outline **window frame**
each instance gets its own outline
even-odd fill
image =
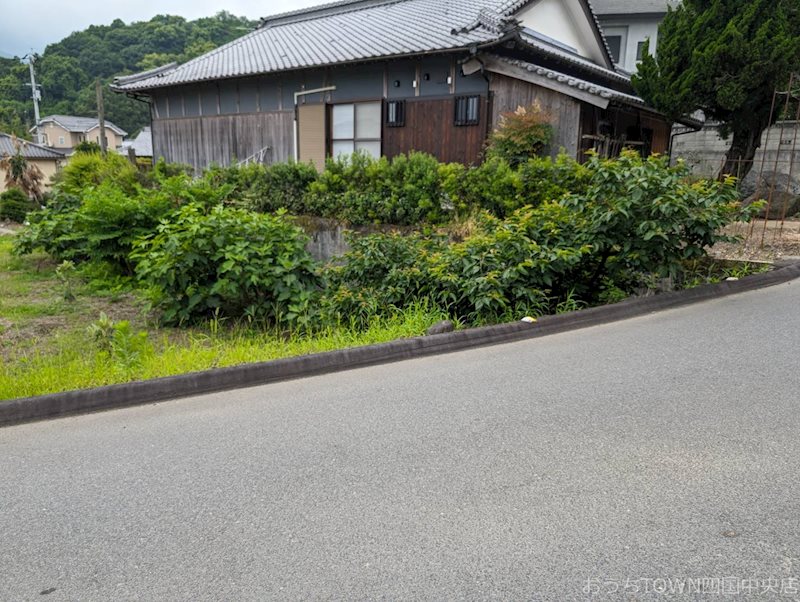
[[[460,95],[454,97],[454,125],[458,127],[464,127],[480,125],[481,117],[481,95]],[[470,110],[472,106],[470,101],[475,101],[474,108],[474,115],[473,117]],[[461,103],[464,103],[463,108]]]
[[[382,117],[383,113],[383,104],[381,100],[362,101],[335,103],[330,105],[329,132],[329,156],[335,159],[337,155],[334,154],[334,146],[338,143],[352,142],[353,146],[353,152],[358,152],[357,143],[378,143],[379,147],[378,159],[383,153],[383,121]],[[357,105],[377,105],[379,112],[379,116],[377,124],[378,134],[377,138],[373,137],[359,136],[358,128]],[[333,116],[335,107],[353,106],[353,137],[341,138],[334,137],[334,121]]]
[[[400,100],[386,100],[386,107],[385,122],[386,126],[392,128],[405,127],[406,123],[406,107],[407,107],[405,99]],[[392,115],[392,109],[393,105],[395,108],[394,120],[391,119]]]

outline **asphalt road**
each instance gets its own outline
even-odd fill
[[[0,600],[98,600],[437,599],[616,600],[797,600],[800,592],[800,280],[789,284],[622,322],[541,339],[208,396],[0,430]]]

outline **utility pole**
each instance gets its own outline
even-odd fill
[[[28,56],[29,64],[30,78],[31,80],[30,85],[32,89],[32,96],[34,107],[36,143],[42,144],[43,142],[41,134],[39,130],[40,115],[39,108],[39,101],[41,98],[41,92],[36,83],[34,67],[34,54],[32,53]]]
[[[104,115],[104,103],[102,86],[99,77],[95,82],[97,101],[97,105],[99,128],[99,141],[102,155],[105,156],[107,152],[107,146]]]

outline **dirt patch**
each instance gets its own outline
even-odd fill
[[[795,257],[800,257],[800,220],[793,219],[782,222],[778,220],[757,220],[750,224],[738,224],[727,228],[726,233],[740,237],[742,241],[735,243],[720,243],[711,248],[711,255],[720,259],[758,261],[772,262]]]

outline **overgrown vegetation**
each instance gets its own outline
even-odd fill
[[[420,335],[431,325],[445,318],[444,313],[428,305],[411,306],[404,311],[389,311],[373,318],[365,328],[348,325],[321,326],[302,332],[290,332],[217,317],[189,328],[160,327],[150,319],[145,305],[135,293],[134,282],[113,278],[92,264],[64,268],[40,253],[19,257],[11,255],[12,236],[0,236],[0,400],[72,390],[166,376],[390,341],[395,339]],[[65,295],[68,286],[72,296]]]
[[[28,213],[34,209],[34,204],[20,189],[13,187],[0,194],[0,221],[5,220],[23,224]]]
[[[262,341],[302,341],[301,348],[311,348],[320,340],[358,339],[379,324],[382,333],[413,320],[450,317],[465,325],[496,323],[616,301],[647,288],[662,278],[683,282],[686,268],[704,257],[709,246],[727,238],[720,232],[732,222],[749,219],[759,207],[740,208],[733,181],[693,181],[683,164],[671,168],[661,156],[644,159],[630,150],[614,161],[593,156],[583,165],[562,156],[555,160],[535,157],[514,164],[497,150],[480,167],[442,164],[422,153],[375,161],[362,155],[330,162],[321,175],[301,164],[215,168],[196,178],[180,167],[159,163],[147,174],[112,156],[80,155],[64,169],[45,208],[27,215],[30,224],[15,237],[15,253],[24,256],[42,250],[62,266],[53,274],[63,289],[62,305],[81,294],[76,278],[95,290],[132,291],[151,300],[151,318],[189,333],[206,324],[216,333],[223,322]],[[152,375],[152,360],[169,347],[130,322],[96,318],[92,332],[104,365],[117,364],[116,379]],[[407,226],[403,231],[352,237],[350,252],[329,265],[316,265],[305,250],[307,237],[293,221],[292,213],[332,217],[355,224],[388,223]],[[62,348],[59,356],[67,365],[80,360]],[[44,370],[50,360],[44,357],[28,362]]]

